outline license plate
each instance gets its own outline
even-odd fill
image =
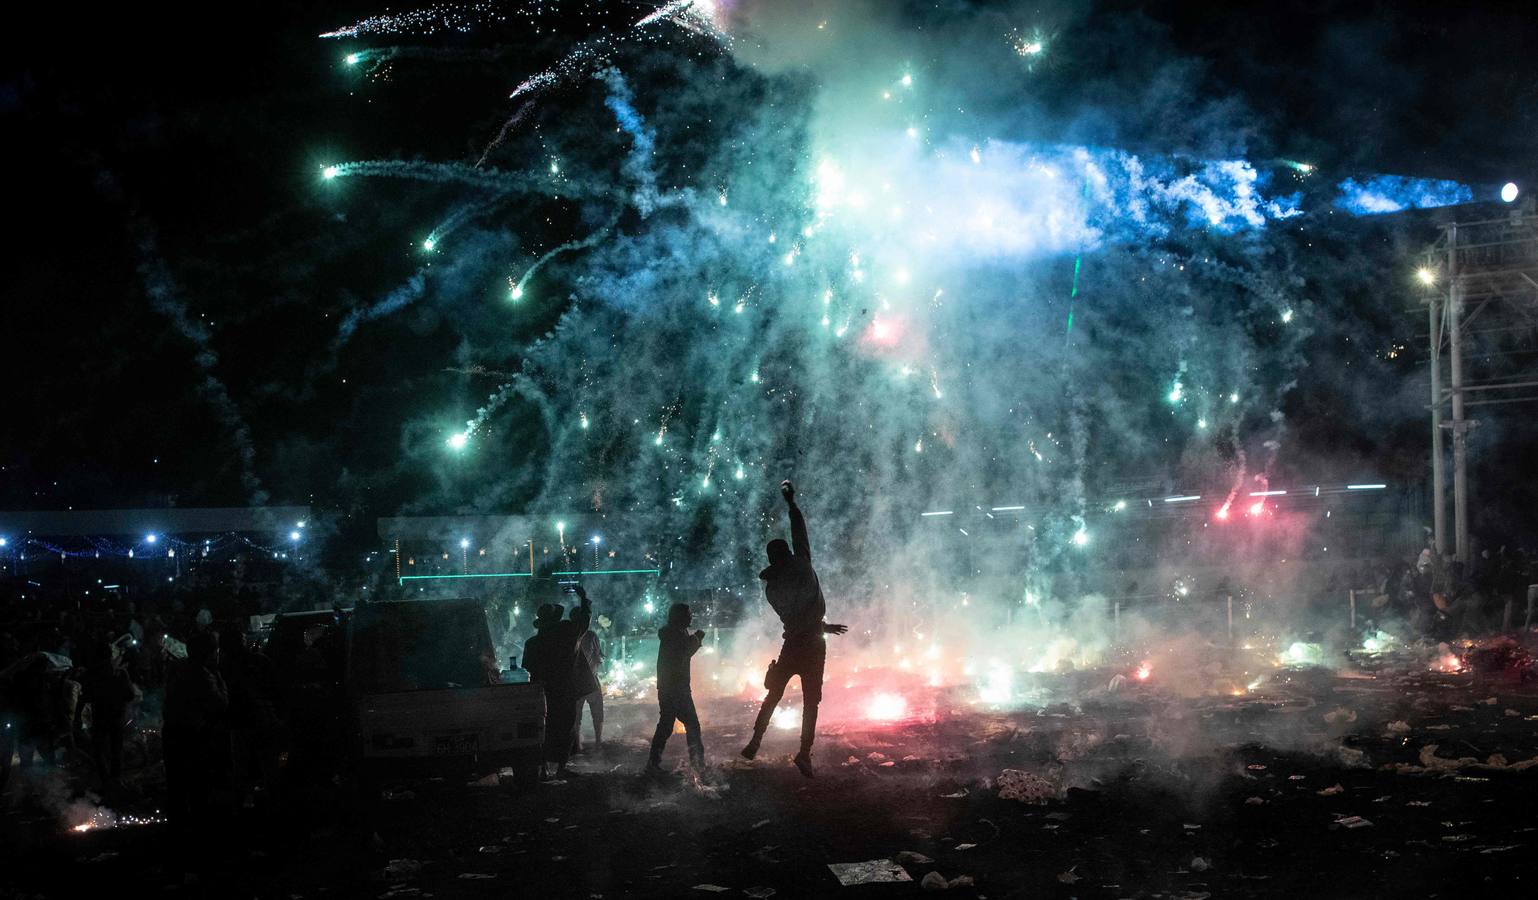
[[[434,741],[434,752],[438,754],[446,754],[453,755],[474,753],[478,751],[478,734],[461,734],[453,735],[435,736]]]

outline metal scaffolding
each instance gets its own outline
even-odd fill
[[[1434,538],[1436,552],[1446,554],[1446,436],[1452,443],[1454,558],[1467,563],[1470,554],[1468,524],[1468,439],[1480,420],[1467,417],[1470,407],[1538,401],[1538,217],[1529,198],[1497,218],[1444,224],[1440,238],[1425,251],[1419,275],[1429,319]]]

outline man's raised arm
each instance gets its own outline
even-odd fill
[[[803,562],[810,562],[811,556],[809,539],[804,518],[794,499],[795,489],[789,480],[784,480],[781,485],[781,491],[787,503],[791,526],[793,553]]]

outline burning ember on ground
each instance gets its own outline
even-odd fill
[[[1135,671],[1135,677],[1140,681],[1145,681],[1152,675],[1152,663],[1144,660]]]
[[[1452,674],[1459,673],[1465,670],[1465,666],[1461,658],[1449,650],[1445,650],[1436,657],[1431,666],[1432,671]]]
[[[126,814],[120,815],[103,806],[90,810],[85,820],[70,827],[70,831],[76,833],[84,833],[121,827],[132,827],[162,824],[167,820],[163,817],[157,814],[145,816]]]

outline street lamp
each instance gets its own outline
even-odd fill
[[[1416,275],[1418,279],[1423,285],[1430,286],[1435,284],[1436,280],[1436,273],[1431,269],[1427,267],[1422,267],[1417,270]]]
[[[1501,188],[1500,196],[1502,201],[1508,203],[1514,202],[1519,194],[1519,188],[1515,183],[1509,182]]]

